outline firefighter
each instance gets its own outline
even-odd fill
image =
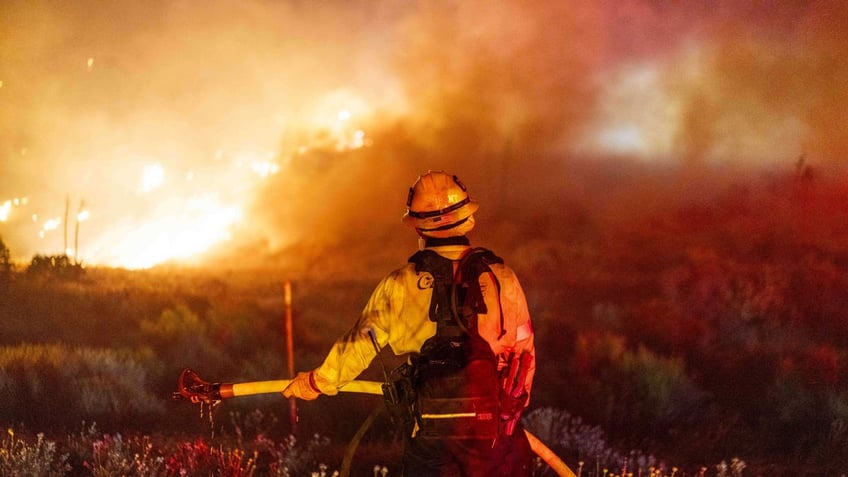
[[[314,370],[298,373],[282,395],[311,401],[323,394],[332,395],[366,369],[382,347],[388,345],[396,355],[409,355],[408,362],[393,372],[395,380],[385,394],[391,400],[408,410],[409,423],[402,461],[404,477],[450,476],[476,477],[529,476],[532,471],[533,453],[520,424],[520,413],[528,404],[535,368],[534,335],[524,293],[514,272],[490,250],[471,247],[467,234],[474,228],[478,203],[471,199],[464,184],[456,176],[440,171],[429,171],[418,178],[409,191],[403,223],[413,228],[419,236],[419,250],[405,265],[385,276],[377,285],[354,327],[335,342],[322,364]]]

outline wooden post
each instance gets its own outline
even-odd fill
[[[84,209],[85,205],[84,200],[81,200],[78,212],[76,217],[74,241],[74,265],[79,265],[78,254],[79,228],[80,228],[80,217]]]
[[[68,230],[69,208],[69,194],[66,194],[66,198],[64,220],[63,224],[64,230],[64,241],[63,245],[62,256],[67,257],[68,245]]]
[[[294,355],[293,342],[292,298],[290,281],[286,281],[284,287],[284,295],[286,311],[285,312],[285,322],[286,344],[287,358],[289,377],[292,380],[295,376]],[[298,419],[296,398],[293,397],[289,398],[290,421],[293,435],[296,432]]]

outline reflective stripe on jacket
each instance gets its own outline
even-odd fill
[[[367,368],[377,354],[367,331],[372,329],[381,348],[388,344],[396,355],[419,352],[422,343],[436,333],[436,324],[429,319],[429,309],[432,292],[432,276],[425,272],[417,274],[413,263],[408,263],[382,279],[376,287],[354,327],[335,342],[322,365],[315,370],[315,382],[323,394],[335,395],[340,387],[353,380]],[[491,269],[500,287],[500,305],[498,304],[497,287],[491,275],[487,273],[480,275],[480,283],[488,311],[486,315],[478,315],[478,332],[489,344],[502,363],[509,353],[529,352],[533,357],[524,387],[530,394],[535,368],[535,355],[534,336],[525,296],[518,279],[510,268],[502,264],[491,264]],[[469,247],[462,245],[431,247],[430,249],[451,260],[458,260]],[[499,339],[501,333],[501,309],[504,316],[504,335]]]

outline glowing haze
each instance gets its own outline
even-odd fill
[[[380,238],[397,225],[407,186],[423,169],[446,168],[463,173],[482,195],[499,196],[521,179],[536,185],[527,201],[548,204],[550,188],[562,186],[568,157],[610,156],[661,164],[787,164],[803,154],[819,163],[839,167],[848,151],[848,61],[848,12],[844,2],[723,2],[587,1],[511,2],[223,1],[3,2],[0,13],[0,237],[23,262],[35,254],[69,254],[85,263],[141,268],[166,262],[198,259],[220,247],[273,253],[305,240],[326,243],[357,237]]]

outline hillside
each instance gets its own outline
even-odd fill
[[[848,274],[848,230],[844,218],[848,183],[839,179],[786,175],[741,183],[725,182],[724,186],[665,202],[662,198],[684,189],[672,183],[637,205],[623,195],[604,204],[573,201],[556,217],[539,213],[519,223],[490,217],[489,227],[499,230],[492,240],[477,242],[498,250],[517,271],[527,293],[536,330],[539,366],[531,410],[557,409],[603,430],[606,445],[624,452],[633,449],[692,467],[740,456],[754,469],[796,469],[818,475],[842,471],[848,463],[848,376],[844,371],[848,354]],[[163,432],[207,433],[192,407],[168,402],[180,369],[190,366],[211,379],[226,381],[271,379],[286,376],[283,283],[291,280],[294,292],[296,368],[315,367],[334,338],[351,325],[379,274],[362,248],[352,245],[327,262],[347,272],[325,273],[269,256],[266,268],[233,268],[226,260],[206,268],[161,267],[139,272],[91,267],[75,279],[13,270],[0,295],[0,402],[0,424],[64,432],[94,420],[105,428]],[[301,404],[301,426],[344,443],[378,400],[358,397]],[[228,411],[258,409],[287,416],[286,404],[273,395],[226,403]],[[570,461],[595,459],[588,450],[551,430],[548,443]],[[284,436],[290,428],[286,416],[268,428],[271,433]],[[375,362],[367,376],[379,380],[379,365]],[[386,366],[394,365],[396,358],[384,355]]]

